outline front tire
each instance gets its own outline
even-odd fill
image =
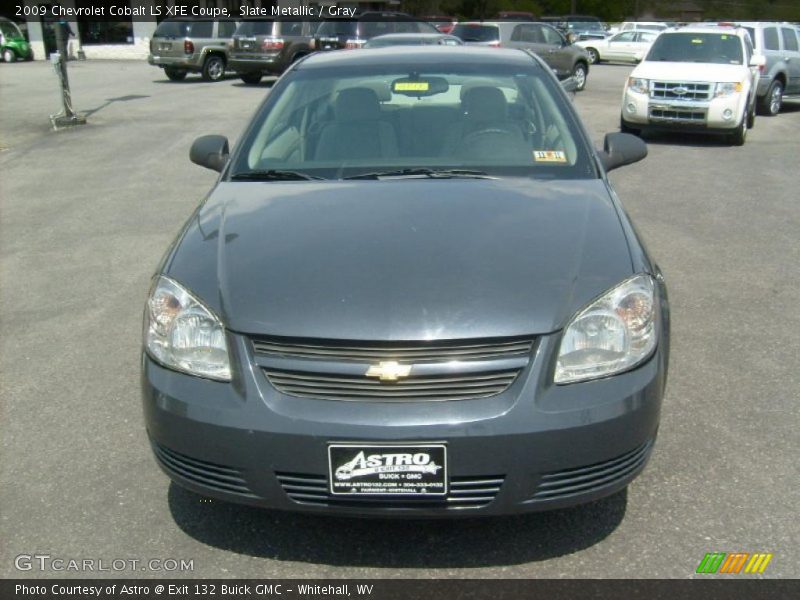
[[[759,112],[764,115],[769,116],[776,116],[781,110],[783,94],[783,85],[780,80],[775,79],[771,84],[765,96],[759,100]]]
[[[251,85],[255,85],[261,82],[262,77],[262,73],[258,72],[251,72],[247,73],[240,73],[240,79],[246,84]]]
[[[596,49],[592,48],[586,48],[589,57],[590,64],[595,64],[600,62],[600,58],[599,53]]]
[[[172,81],[181,81],[185,79],[187,75],[187,71],[183,69],[178,69],[166,67],[164,71],[167,77]]]
[[[620,115],[620,130],[622,133],[626,133],[638,136],[641,136],[641,129],[634,128],[629,126]]]
[[[573,71],[571,76],[575,79],[576,83],[576,91],[581,91],[585,89],[588,73],[588,67],[583,63],[578,63],[574,66]]]
[[[225,59],[218,55],[212,54],[207,57],[203,65],[202,74],[202,80],[214,82],[222,80],[225,73]]]
[[[11,63],[15,62],[17,57],[13,50],[9,49],[5,49],[3,52],[2,57],[3,57],[3,61],[7,63]]]
[[[729,143],[734,146],[741,146],[745,144],[748,129],[747,124],[747,116],[744,114],[740,123],[735,132],[729,135]]]

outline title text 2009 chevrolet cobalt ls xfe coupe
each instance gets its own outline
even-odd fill
[[[608,134],[604,151],[596,152],[557,79],[537,57],[519,50],[420,48],[318,54],[298,62],[276,84],[231,153],[222,136],[202,136],[191,148],[192,161],[222,172],[217,185],[187,223],[157,270],[146,306],[142,382],[147,429],[157,461],[176,483],[207,496],[274,508],[346,514],[427,516],[495,514],[554,508],[599,498],[624,488],[644,467],[656,437],[668,363],[668,304],[661,274],[645,251],[606,178],[606,170],[644,158],[645,143],[627,134]]]

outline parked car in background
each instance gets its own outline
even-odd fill
[[[0,17],[0,50],[4,62],[9,63],[19,60],[24,60],[29,61],[33,59],[33,52],[31,47],[17,24],[13,21],[4,17]]]
[[[195,20],[187,18],[163,20],[157,27],[150,42],[149,64],[162,68],[169,79],[175,81],[183,80],[189,72],[200,73],[205,81],[218,81],[222,79],[228,66],[228,45],[237,27],[237,22],[229,20]]]
[[[607,38],[609,34],[604,23],[598,19],[593,17],[583,17],[571,16],[566,18],[562,32],[566,35],[572,34],[576,40],[603,39]]]
[[[440,32],[446,34],[450,34],[454,26],[457,24],[458,20],[456,17],[448,16],[426,16],[421,18],[422,20],[431,24]]]
[[[657,36],[657,32],[641,30],[643,31],[627,31],[619,33],[605,39],[582,40],[574,43],[586,50],[592,63],[604,61],[639,62],[646,55]]]
[[[661,32],[643,61],[634,69],[626,83],[623,93],[620,128],[623,132],[639,133],[643,130],[662,129],[725,135],[732,145],[745,144],[747,130],[754,125],[758,67],[765,64],[764,56],[754,55],[749,33],[742,28],[728,28],[697,26]]]
[[[639,31],[643,30],[648,31],[654,31],[659,32],[667,29],[671,26],[666,22],[661,22],[630,21],[626,22],[622,22],[616,29],[611,29],[609,33],[616,33],[626,31]]]
[[[598,151],[550,68],[532,53],[511,49],[419,46],[414,48],[317,53],[290,67],[266,97],[232,149],[222,135],[202,136],[191,145],[190,160],[219,173],[216,183],[179,232],[152,279],[145,307],[140,381],[146,432],[157,464],[176,484],[217,500],[323,515],[461,518],[557,509],[610,496],[625,488],[644,469],[655,445],[669,365],[670,311],[664,276],[637,236],[606,172],[645,158],[648,148],[640,139],[614,131]]]
[[[451,33],[460,38],[468,45],[476,45],[518,48],[529,50],[540,56],[553,70],[559,79],[574,77],[578,91],[584,89],[588,76],[590,59],[588,54],[583,48],[569,43],[566,37],[555,28],[545,23],[533,22],[459,22]]]
[[[756,53],[766,57],[766,64],[759,72],[757,95],[759,113],[769,116],[776,116],[780,111],[783,99],[788,96],[800,96],[800,30],[791,23],[760,22],[740,22],[736,24],[744,28],[749,32]]]
[[[456,37],[451,35],[428,33],[403,33],[399,34],[388,34],[374,37],[366,42],[363,48],[377,48],[390,46],[442,45],[451,46],[463,45],[463,41]]]
[[[231,40],[229,50],[229,65],[246,84],[258,84],[264,75],[280,75],[292,63],[312,51],[313,35],[319,25],[315,22],[293,20],[249,19],[241,22]]]
[[[362,47],[369,39],[381,35],[396,33],[440,33],[438,29],[431,24],[402,13],[380,12],[364,12],[355,20],[334,19],[323,21],[315,33],[312,48],[316,51],[327,51],[341,49],[357,49]]]

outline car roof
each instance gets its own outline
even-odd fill
[[[742,27],[722,26],[698,25],[691,25],[689,26],[682,27],[675,29],[669,29],[662,32],[662,35],[676,33],[697,33],[720,34],[726,34],[743,35],[747,32]]]
[[[400,52],[394,47],[379,48],[345,52],[326,52],[314,53],[297,65],[296,69],[324,69],[340,66],[346,67],[371,66],[417,66],[440,65],[444,62],[456,64],[506,65],[532,66],[541,64],[532,55],[522,50],[506,48],[487,48],[471,46],[440,46],[411,46]]]
[[[373,40],[382,39],[424,39],[449,38],[456,37],[448,34],[428,32],[424,32],[422,33],[397,33],[383,34],[372,38]]]

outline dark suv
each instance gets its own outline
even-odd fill
[[[189,72],[199,72],[205,81],[219,81],[224,77],[228,59],[228,43],[236,28],[237,22],[228,20],[213,21],[209,20],[171,19],[160,22],[150,42],[149,64],[163,68],[168,78],[174,81],[183,80]]]
[[[230,66],[246,84],[257,84],[264,75],[279,75],[296,60],[310,53],[313,34],[319,24],[306,21],[286,20],[256,19],[242,21],[233,36],[229,53],[230,59]]]
[[[412,17],[401,13],[377,12],[364,12],[355,20],[347,20],[341,19],[324,21],[319,27],[314,37],[313,48],[318,51],[324,51],[340,49],[354,49],[361,48],[370,39],[380,35],[400,33],[440,33],[435,27],[427,22],[419,21]]]

